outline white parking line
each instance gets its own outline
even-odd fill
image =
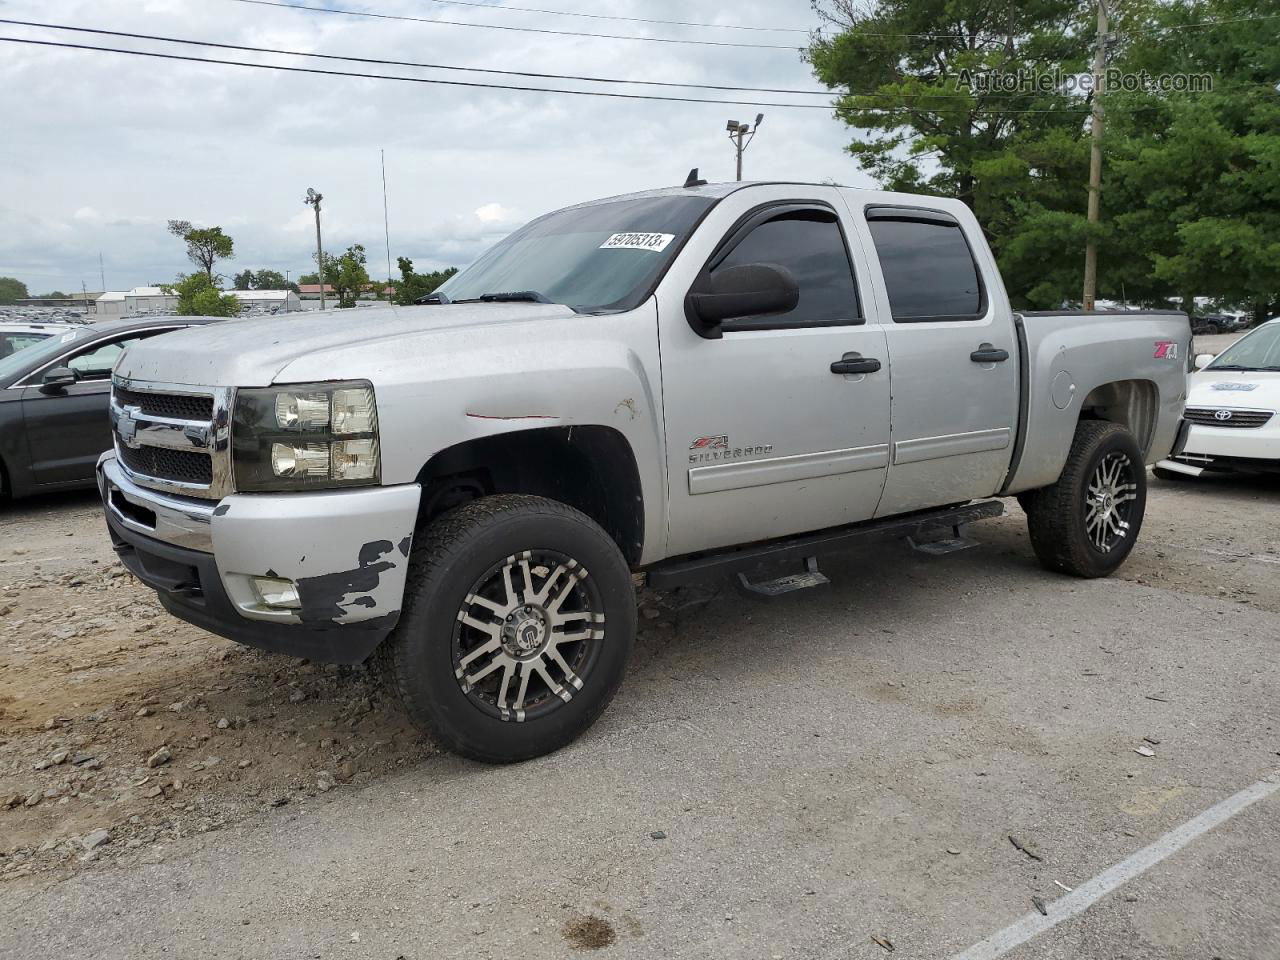
[[[1202,835],[1255,803],[1280,791],[1280,775],[1273,774],[1219,803],[1092,879],[1077,886],[1073,892],[1049,903],[1047,916],[1033,912],[993,935],[955,956],[951,960],[992,960],[1005,954],[1041,933],[1082,912],[1098,900],[1146,871]]]

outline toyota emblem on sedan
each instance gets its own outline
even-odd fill
[[[1231,410],[1223,409],[1218,409],[1214,415],[1216,420],[1221,421],[1229,421],[1233,418],[1233,414]]]

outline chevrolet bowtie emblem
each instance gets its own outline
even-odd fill
[[[136,439],[137,427],[137,418],[141,413],[141,407],[127,406],[122,408],[121,412],[117,420],[117,433],[123,443],[131,449],[138,449],[140,445]]]

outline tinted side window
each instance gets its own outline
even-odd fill
[[[895,219],[869,219],[869,225],[883,272],[894,320],[900,322],[939,320],[976,320],[984,308],[981,284],[977,266],[959,224]]]
[[[863,323],[851,266],[841,231],[833,217],[816,211],[786,214],[757,226],[713,269],[712,273],[727,267],[756,263],[770,263],[784,266],[796,277],[800,292],[797,308],[786,314],[733,321],[733,329],[764,328],[797,324],[826,325],[849,325]]]

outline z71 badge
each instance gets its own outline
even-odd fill
[[[689,464],[694,465],[730,461],[766,455],[772,451],[773,445],[762,445],[739,447],[731,447],[727,435],[698,437],[690,444]]]
[[[1155,342],[1155,346],[1154,359],[1160,359],[1177,360],[1179,356],[1179,346],[1178,341],[1159,341]]]

